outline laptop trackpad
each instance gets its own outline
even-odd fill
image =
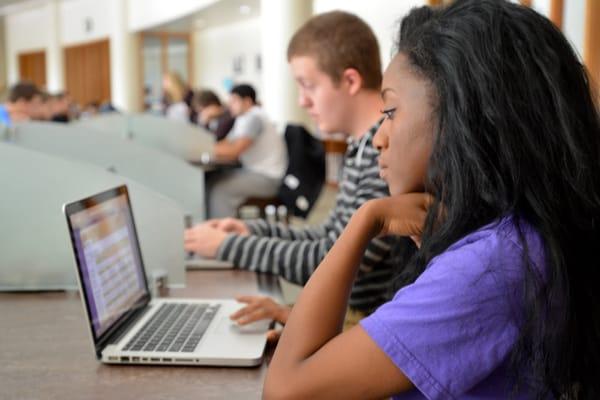
[[[223,317],[220,322],[218,327],[216,331],[218,333],[226,333],[231,332],[235,333],[250,334],[265,333],[268,331],[271,321],[267,320],[262,320],[251,323],[243,326],[239,325],[227,317]]]

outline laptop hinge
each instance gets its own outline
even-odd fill
[[[115,344],[122,339],[132,326],[140,319],[152,308],[152,304],[148,304],[132,312],[132,314],[125,320],[103,341],[98,343],[97,348],[97,354],[98,358],[101,358],[101,354],[105,347],[110,345]]]

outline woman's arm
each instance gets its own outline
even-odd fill
[[[369,201],[357,211],[338,240],[307,283],[291,313],[270,366],[264,386],[264,397],[268,399],[290,398],[309,398],[313,399],[338,397],[351,398],[379,398],[410,389],[413,385],[359,326],[340,334],[348,299],[362,255],[369,241],[378,234],[394,234],[406,236],[420,236],[429,198],[427,194],[411,194],[390,198]]]

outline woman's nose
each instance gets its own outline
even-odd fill
[[[373,145],[378,151],[382,151],[386,146],[387,148],[387,135],[384,131],[386,130],[385,123],[386,125],[386,120],[384,120],[380,125],[375,134],[373,138]]]

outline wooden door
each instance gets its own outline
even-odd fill
[[[65,62],[66,88],[74,100],[83,106],[93,102],[101,103],[110,101],[111,97],[110,82],[110,61],[109,40],[101,40],[101,41],[75,46],[65,48]]]
[[[44,89],[46,85],[46,58],[45,51],[37,51],[35,52],[22,53],[18,55],[19,63],[19,76],[20,80],[27,80],[32,82],[40,88]]]

